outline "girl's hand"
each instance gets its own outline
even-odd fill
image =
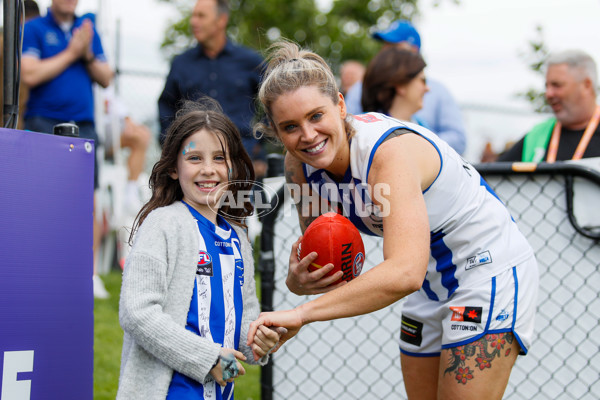
[[[278,344],[281,335],[287,333],[287,329],[282,327],[267,327],[261,324],[258,328],[255,333],[252,346],[251,346],[255,359],[258,359],[270,353]]]
[[[303,325],[302,317],[297,309],[292,310],[261,313],[258,319],[250,324],[247,344],[253,348],[254,348],[257,332],[260,328],[267,327],[278,328],[279,339],[274,348],[270,352],[274,353],[288,340],[295,336]],[[254,357],[256,361],[260,358],[255,352]],[[285,327],[285,331],[280,329]]]
[[[286,281],[286,285],[292,293],[299,295],[307,295],[318,294],[328,292],[346,284],[345,280],[336,285],[328,286],[342,278],[343,272],[339,271],[332,275],[325,277],[325,275],[333,269],[334,265],[330,263],[314,271],[309,271],[308,267],[317,257],[317,252],[312,252],[305,256],[302,260],[298,261],[299,248],[302,238],[302,236],[293,244],[289,260],[289,266],[288,275]]]
[[[223,348],[220,353],[218,361],[214,367],[210,371],[211,375],[219,385],[223,387],[227,385],[227,383],[232,382],[239,376],[245,374],[245,370],[242,365],[238,360],[245,361],[246,357],[241,352],[228,348]]]

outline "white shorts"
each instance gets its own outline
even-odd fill
[[[460,346],[475,341],[488,334],[511,332],[521,347],[520,354],[526,354],[533,338],[539,280],[539,273],[536,258],[532,256],[521,264],[509,269],[490,279],[469,287],[459,287],[451,297],[444,301],[432,301],[420,291],[410,295],[403,306],[400,339],[400,349],[403,354],[415,356],[439,356],[442,349]]]

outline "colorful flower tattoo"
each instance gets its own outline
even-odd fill
[[[449,366],[444,372],[455,376],[457,383],[466,385],[468,381],[473,379],[476,370],[471,370],[465,362],[474,358],[477,369],[481,371],[487,368],[492,368],[492,361],[502,356],[507,357],[511,352],[511,348],[514,338],[511,333],[488,334],[477,341],[461,346],[452,349],[449,358]]]

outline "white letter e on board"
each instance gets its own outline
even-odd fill
[[[17,374],[20,372],[33,372],[34,350],[28,351],[8,351],[4,352],[4,356],[2,380],[2,390],[0,396],[0,400],[30,400],[31,388],[31,380],[17,380]]]

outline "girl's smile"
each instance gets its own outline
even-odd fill
[[[216,133],[203,129],[189,136],[184,142],[178,156],[176,171],[171,173],[171,177],[178,180],[183,192],[183,200],[212,222],[216,222],[216,216],[218,211],[219,201],[229,181],[228,176],[229,160],[225,143]]]

